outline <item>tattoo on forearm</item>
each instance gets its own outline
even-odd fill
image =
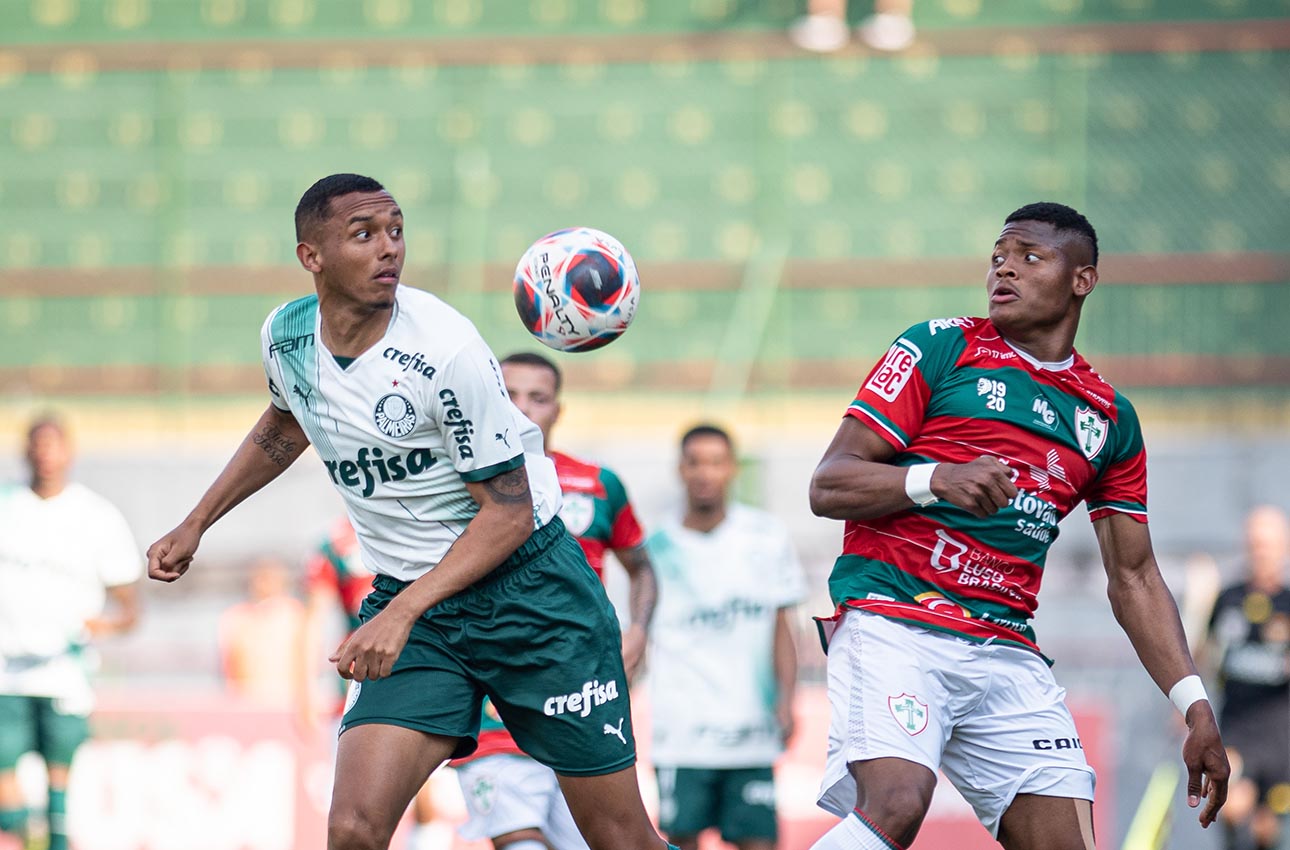
[[[527,476],[525,468],[521,467],[486,480],[483,483],[491,498],[500,503],[509,504],[531,502],[531,495]]]
[[[284,468],[290,464],[297,451],[297,446],[296,442],[284,434],[275,426],[271,424],[265,424],[263,428],[252,436],[252,441],[277,465]]]

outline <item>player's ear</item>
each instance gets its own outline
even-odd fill
[[[317,273],[321,272],[321,264],[317,248],[312,244],[305,242],[301,242],[297,244],[296,253],[299,261],[304,268],[313,273]]]
[[[1086,265],[1076,269],[1073,289],[1074,295],[1081,298],[1086,296],[1091,293],[1096,286],[1098,281],[1098,272],[1096,267],[1091,265]]]

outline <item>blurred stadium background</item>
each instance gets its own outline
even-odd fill
[[[914,46],[898,54],[877,54],[856,43],[828,56],[799,51],[786,36],[799,0],[0,0],[0,471],[18,475],[21,426],[33,412],[53,407],[73,423],[81,454],[78,478],[113,499],[128,515],[142,546],[179,521],[265,403],[256,333],[269,308],[310,290],[310,278],[295,266],[290,216],[301,191],[335,170],[371,173],[389,187],[407,213],[409,253],[404,281],[442,294],[474,319],[498,355],[535,347],[513,315],[510,270],[527,243],[547,231],[577,223],[616,234],[635,254],[646,287],[635,325],[621,341],[598,353],[560,357],[569,388],[557,445],[607,462],[623,475],[647,524],[673,508],[675,441],[699,417],[728,423],[742,442],[742,497],[781,513],[795,531],[816,595],[802,615],[805,682],[819,682],[822,660],[805,615],[828,609],[823,584],[840,531],[810,516],[806,481],[855,388],[890,340],[915,320],[980,312],[986,253],[1006,213],[1031,200],[1060,200],[1081,209],[1099,229],[1103,283],[1089,302],[1077,346],[1142,412],[1151,456],[1152,530],[1170,582],[1195,623],[1205,587],[1239,569],[1240,521],[1249,506],[1290,505],[1290,0],[916,0]],[[302,750],[284,718],[225,707],[214,649],[217,615],[241,596],[248,562],[278,554],[298,567],[341,508],[316,463],[305,461],[207,536],[204,568],[175,588],[147,587],[146,621],[132,637],[102,648],[106,707],[81,803],[83,850],[147,847],[292,849],[294,825],[238,834],[194,825],[266,818],[247,789],[235,800],[216,776],[292,769]],[[1155,766],[1177,752],[1171,708],[1151,685],[1110,616],[1091,530],[1083,512],[1071,517],[1051,558],[1037,625],[1059,676],[1097,731],[1101,847],[1120,847]],[[124,825],[149,770],[207,800],[164,834]],[[783,786],[784,809],[807,822],[823,733],[802,737]],[[951,825],[915,846],[977,847],[985,835],[948,796],[931,821]],[[1172,837],[1136,846],[1217,847],[1180,806]]]

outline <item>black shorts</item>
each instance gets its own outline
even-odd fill
[[[1290,784],[1290,710],[1282,711],[1264,711],[1232,717],[1225,714],[1220,728],[1225,747],[1239,754],[1242,765],[1241,774],[1255,782],[1260,800],[1266,800],[1269,792],[1276,786]]]

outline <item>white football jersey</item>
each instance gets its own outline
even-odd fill
[[[553,464],[544,455],[541,431],[508,400],[497,361],[471,322],[440,299],[423,291],[400,285],[390,322],[384,337],[343,369],[322,342],[317,296],[301,298],[273,310],[262,328],[262,354],[273,405],[292,413],[306,433],[343,498],[359,540],[363,562],[375,572],[411,582],[435,566],[479,510],[465,486],[525,465],[532,495],[535,528],[547,524],[560,508],[560,493]]]
[[[0,486],[0,693],[52,697],[77,701],[79,708],[88,709],[89,685],[77,652],[88,639],[84,622],[103,613],[107,587],[130,584],[141,578],[144,560],[124,517],[114,505],[81,484],[72,483],[56,496],[43,500],[24,484]]]
[[[659,599],[651,632],[650,679],[653,733],[652,761],[663,767],[731,768],[771,765],[783,748],[774,709],[778,688],[773,669],[773,638],[778,610],[801,602],[805,589],[801,568],[786,527],[770,513],[732,503],[723,522],[708,534],[686,528],[673,518],[651,536],[647,542],[659,585]]]

